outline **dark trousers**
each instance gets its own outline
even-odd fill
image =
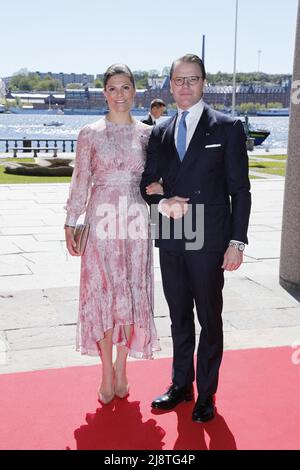
[[[179,387],[189,387],[195,379],[194,362],[195,338],[194,307],[195,303],[198,319],[201,326],[201,331],[197,354],[197,363],[196,378],[199,397],[205,399],[216,392],[218,383],[219,368],[221,363],[223,351],[222,308],[223,306],[222,291],[224,283],[224,277],[222,268],[223,255],[219,253],[206,253],[187,251],[183,253],[170,252],[160,249],[160,263],[164,293],[170,310],[171,326],[173,345],[173,367],[172,382]]]

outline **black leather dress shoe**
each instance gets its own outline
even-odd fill
[[[178,388],[176,385],[172,384],[168,390],[162,395],[156,398],[151,404],[152,408],[165,410],[169,410],[174,408],[178,404],[183,401],[190,401],[194,399],[193,385],[187,388]]]
[[[210,420],[214,418],[215,414],[214,397],[212,396],[203,401],[202,399],[202,401],[198,398],[193,411],[192,416],[192,420],[196,422],[205,422]]]

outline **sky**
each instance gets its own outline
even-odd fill
[[[205,64],[208,72],[232,72],[233,66],[235,11],[236,0],[152,0],[148,2],[141,0],[49,0],[45,2],[34,0],[3,0],[0,4],[1,27],[0,32],[0,77],[9,76],[23,68],[33,71],[95,74],[104,72],[109,65],[118,62],[127,63],[132,70],[162,70],[164,66],[169,66],[173,60],[187,53],[195,53],[201,56],[202,46],[202,35],[206,35],[206,57]],[[298,0],[239,0],[237,67],[237,72],[251,72],[259,70],[268,73],[292,73]]]

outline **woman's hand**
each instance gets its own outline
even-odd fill
[[[157,194],[160,195],[164,195],[163,185],[158,182],[154,182],[152,183],[146,187],[146,194],[149,195],[153,195]]]
[[[77,253],[76,248],[76,244],[74,238],[74,228],[72,227],[65,227],[65,237],[67,249],[71,256],[81,256]]]

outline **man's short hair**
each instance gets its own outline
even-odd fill
[[[165,102],[161,99],[155,99],[151,101],[150,109],[152,109],[154,107],[166,107],[166,106]]]
[[[203,80],[206,79],[206,72],[204,64],[200,57],[194,54],[187,54],[173,61],[170,71],[170,79],[172,79],[173,72],[175,67],[177,63],[181,62],[194,63],[198,64],[200,68]]]

